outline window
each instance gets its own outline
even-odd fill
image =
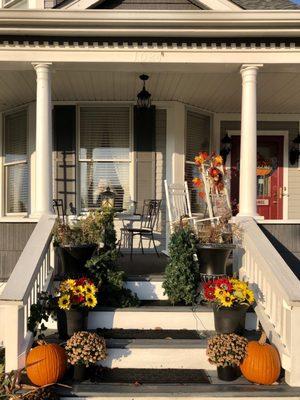
[[[4,160],[5,190],[5,203],[6,213],[26,213],[28,209],[28,171],[27,148],[27,110],[23,110],[12,114],[9,114],[4,117]]]
[[[196,154],[203,151],[209,152],[210,144],[210,117],[205,115],[190,111],[187,112],[187,117],[185,153],[185,180],[187,181],[191,198],[191,208],[193,213],[201,212],[205,212],[206,204],[199,196],[198,190],[193,186],[192,179],[198,175],[198,168],[195,166],[194,161]]]
[[[130,144],[130,111],[129,107],[82,107],[80,110],[80,138],[79,143],[80,179],[80,189],[81,209],[99,208],[99,196],[108,186],[115,194],[115,206],[119,209],[123,209],[127,207],[130,199],[129,188]]]

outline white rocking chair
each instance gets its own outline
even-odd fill
[[[219,220],[219,217],[205,218],[200,218],[192,215],[188,187],[186,180],[183,184],[170,184],[169,186],[166,180],[164,181],[166,196],[166,201],[168,210],[168,214],[170,226],[170,230],[172,233],[174,223],[179,222],[183,216],[184,217],[189,220],[195,227],[198,223],[202,223],[206,221],[211,221],[212,224]]]

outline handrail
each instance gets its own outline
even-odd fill
[[[239,225],[243,228],[244,243],[250,248],[255,251],[257,256],[264,265],[264,267],[272,276],[272,284],[275,284],[285,298],[289,305],[300,302],[300,282],[275,248],[261,230],[253,219],[246,219]]]
[[[52,232],[55,222],[55,216],[51,215],[43,215],[31,235],[0,297],[0,304],[3,310],[4,332],[5,359],[5,368],[7,372],[24,367],[25,363],[26,355],[31,346],[33,338],[32,333],[28,331],[27,325],[31,310],[31,305],[37,302],[39,293],[47,290],[50,284],[54,273],[52,251]]]
[[[242,249],[237,250],[235,258],[239,272],[240,278],[248,281],[255,293],[256,301],[254,309],[260,322],[270,341],[276,346],[281,358],[282,367],[285,369],[285,377],[286,381],[289,385],[296,386],[300,386],[300,338],[298,333],[300,322],[300,282],[280,255],[252,218],[239,219],[238,220],[243,231],[242,236]]]
[[[51,233],[55,222],[55,216],[49,215],[50,216],[43,215],[33,231],[16,265],[13,270],[11,275],[0,297],[0,302],[12,301],[24,304],[29,296],[32,285],[38,275],[41,264],[52,239]]]

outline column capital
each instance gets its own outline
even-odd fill
[[[263,64],[243,64],[240,69],[240,73],[241,73],[243,77],[243,75],[248,72],[255,72],[255,74],[258,70],[258,69],[263,67]]]
[[[41,71],[42,70],[50,70],[52,66],[52,63],[48,62],[43,63],[41,62],[39,63],[32,63],[32,65],[36,71],[37,72]]]

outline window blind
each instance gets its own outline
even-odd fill
[[[194,163],[195,156],[200,152],[205,151],[209,152],[210,144],[210,117],[191,111],[187,111],[187,118],[186,140],[185,165],[185,179],[188,184],[191,200],[191,208],[193,213],[201,212],[205,212],[206,204],[199,196],[198,190],[194,187],[192,181],[194,177],[199,176],[198,169]]]
[[[23,213],[28,211],[28,188],[29,184],[27,156],[27,110],[23,110],[18,112],[11,114],[5,116],[4,131],[4,165],[5,183],[6,213]]]
[[[83,107],[80,111],[80,147],[79,151],[80,169],[80,182],[81,204],[81,209],[95,208],[99,207],[99,196],[108,186],[115,194],[115,208],[122,209],[127,207],[130,199],[129,186],[130,146],[130,112],[128,107]]]

